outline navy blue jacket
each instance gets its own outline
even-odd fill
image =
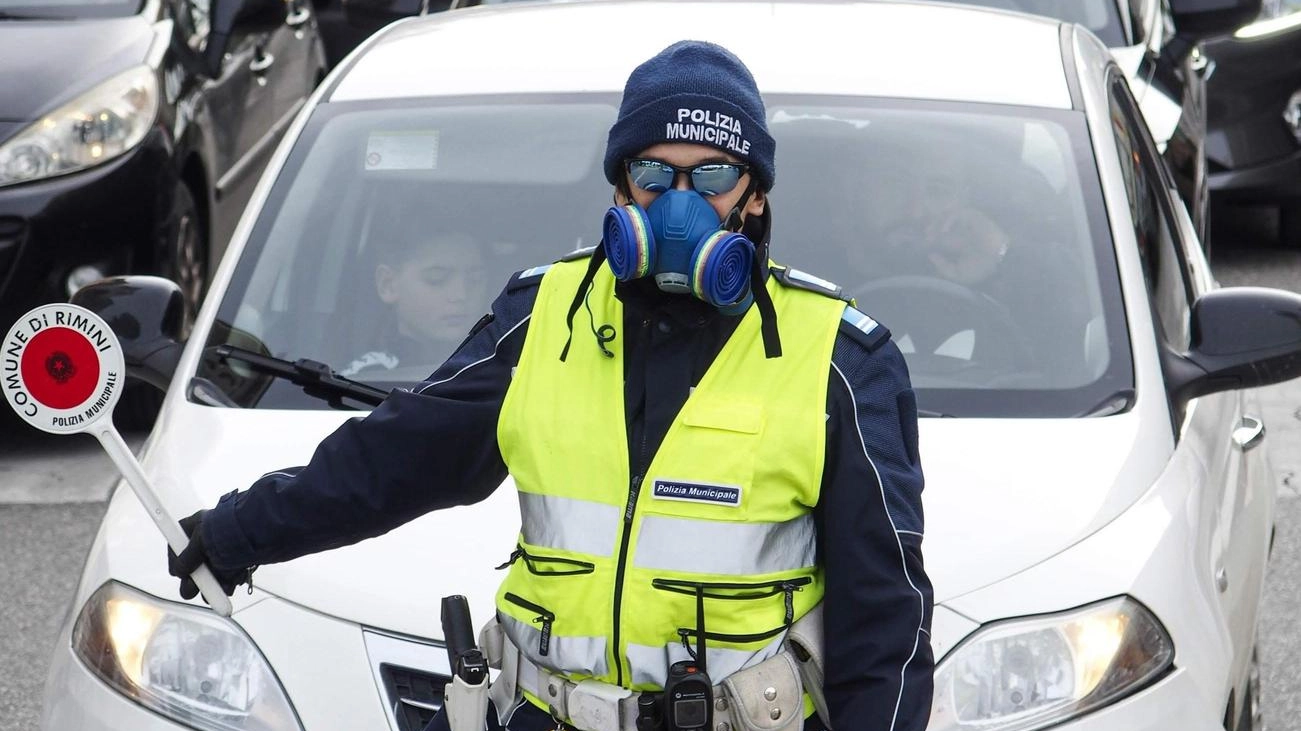
[[[918,457],[916,407],[903,357],[883,327],[857,326],[847,320],[840,326],[829,373],[826,455],[821,496],[815,512],[820,560],[825,567],[826,694],[833,728],[860,731],[924,731],[931,707],[933,658],[929,640],[932,591],[922,564],[922,474]],[[248,490],[225,495],[203,521],[203,543],[214,566],[228,570],[283,561],[380,535],[431,510],[475,503],[489,496],[508,474],[495,437],[499,412],[524,343],[541,275],[532,270],[515,275],[454,355],[416,389],[395,392],[366,418],[349,420],[321,443],[307,466],[267,474]],[[727,317],[692,297],[660,295],[646,279],[616,289],[624,305],[625,391],[629,445],[632,475],[648,464],[679,409],[732,332],[739,318]],[[581,310],[575,320],[573,347],[597,347]],[[511,722],[511,728],[531,729],[528,704]],[[538,729],[550,719],[538,710]],[[798,327],[798,323],[779,321],[779,327]]]

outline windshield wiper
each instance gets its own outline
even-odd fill
[[[372,407],[378,406],[389,393],[363,383],[340,376],[327,364],[309,359],[287,360],[265,355],[230,345],[219,345],[212,350],[220,360],[233,360],[245,363],[257,370],[289,381],[304,388],[305,393],[327,399],[333,405],[337,405],[339,396],[346,396]]]

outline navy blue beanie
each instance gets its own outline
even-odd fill
[[[753,76],[736,55],[720,46],[702,41],[681,41],[670,46],[637,67],[627,80],[617,120],[609,132],[604,168],[607,179],[614,185],[623,172],[622,162],[653,145],[664,142],[689,142],[711,146],[728,153],[749,164],[761,190],[770,190],[775,180],[775,143],[767,129],[764,105]]]

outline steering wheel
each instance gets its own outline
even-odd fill
[[[889,327],[896,343],[911,341],[914,350],[907,358],[912,370],[945,380],[952,379],[955,386],[969,385],[973,379],[989,381],[1031,369],[1032,359],[1020,329],[1005,307],[987,295],[955,282],[937,277],[921,275],[903,275],[868,281],[852,291],[861,309]]]

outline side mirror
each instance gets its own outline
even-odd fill
[[[1192,310],[1191,349],[1185,354],[1164,353],[1163,364],[1172,399],[1180,408],[1191,399],[1216,392],[1257,387],[1278,383],[1301,376],[1301,295],[1275,289],[1251,287],[1234,287],[1210,291],[1195,302]]]
[[[101,280],[81,288],[71,298],[72,303],[89,309],[104,319],[117,335],[124,355],[128,375],[165,391],[168,387],[179,361],[183,346],[180,335],[183,324],[184,299],[179,287],[170,280],[154,276],[132,275]]]
[[[220,77],[224,59],[235,25],[253,24],[259,27],[272,28],[284,22],[288,14],[286,0],[210,0],[209,14],[210,28],[203,54],[205,73],[213,79]]]
[[[1263,0],[1168,0],[1177,35],[1190,42],[1213,36],[1230,34],[1243,25],[1255,19],[1260,13]]]

